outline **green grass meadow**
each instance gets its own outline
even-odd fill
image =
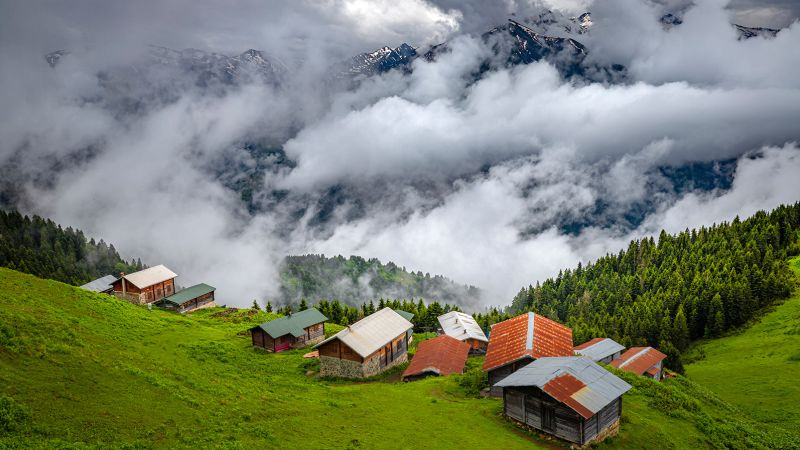
[[[397,372],[371,381],[321,380],[313,374],[318,363],[301,357],[308,349],[272,354],[252,349],[247,329],[276,315],[261,312],[252,315],[248,310],[216,318],[219,308],[186,315],[140,307],[59,283],[0,268],[0,448],[314,448],[425,449],[504,448],[562,448],[568,445],[518,428],[502,417],[502,401],[475,395],[483,379],[480,358],[470,359],[466,375],[404,383],[397,381]],[[798,448],[800,438],[781,427],[764,431],[757,418],[742,414],[735,399],[706,385],[698,375],[701,362],[690,366],[690,375],[706,388],[682,377],[662,383],[622,374],[635,388],[624,397],[621,434],[601,444],[600,448]],[[714,352],[706,349],[706,361],[712,361]],[[797,363],[784,358],[786,370]]]

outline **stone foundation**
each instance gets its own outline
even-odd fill
[[[585,443],[583,447],[587,447],[592,444],[601,442],[603,440],[609,437],[615,436],[618,434],[620,425],[620,420],[619,418],[609,426],[603,430],[596,436],[592,439],[586,443]]]
[[[397,365],[407,362],[408,358],[407,352],[398,357],[388,365],[382,368],[380,366],[380,354],[376,355],[366,360],[363,364],[357,362],[328,356],[320,355],[320,377],[327,377],[358,378],[364,378],[376,375]]]

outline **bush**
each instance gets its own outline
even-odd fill
[[[12,432],[20,429],[27,423],[30,418],[30,410],[26,407],[18,403],[13,399],[5,395],[0,395],[0,433]]]
[[[480,395],[480,392],[488,386],[488,383],[486,375],[479,367],[467,370],[463,375],[457,375],[457,382],[467,395],[476,397]]]

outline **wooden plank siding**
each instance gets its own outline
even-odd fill
[[[262,348],[268,351],[278,352],[290,349],[300,348],[320,340],[324,337],[324,323],[320,323],[304,328],[305,334],[296,338],[290,335],[286,335],[273,339],[268,333],[261,329],[256,327],[251,332],[253,346]]]
[[[525,357],[525,358],[518,360],[506,365],[488,371],[488,380],[490,388],[490,394],[493,396],[503,396],[503,389],[500,387],[494,387],[495,384],[504,379],[521,368],[533,362],[533,358]]]
[[[125,282],[125,300],[134,301],[140,303],[151,303],[175,293],[174,279],[170,279],[153,285],[140,288],[128,281]],[[113,288],[114,294],[121,298],[123,297],[122,279],[118,279],[112,284]]]

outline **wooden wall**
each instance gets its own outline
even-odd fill
[[[318,348],[320,356],[321,355],[358,362],[363,362],[363,358],[341,341],[337,339],[333,339]]]
[[[525,358],[497,368],[493,369],[488,372],[488,380],[490,387],[490,394],[494,396],[500,396],[504,394],[502,388],[494,387],[495,384],[513,373],[517,370],[531,363],[534,360],[531,358]]]

